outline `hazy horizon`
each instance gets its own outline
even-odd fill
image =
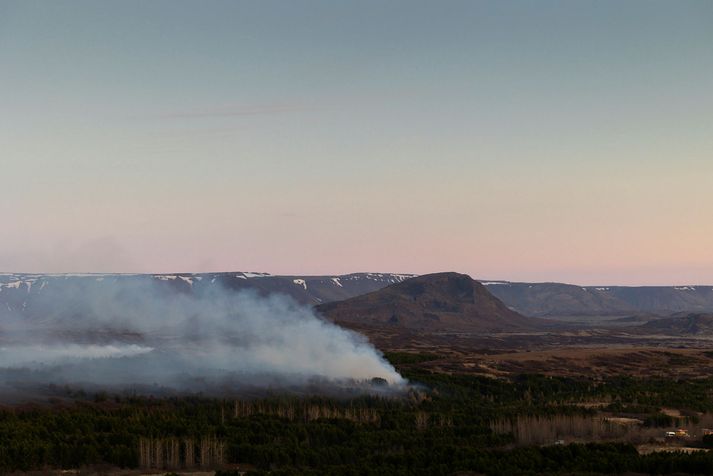
[[[490,279],[468,274],[461,271],[443,270],[420,274],[394,271],[367,271],[359,270],[346,273],[269,273],[257,270],[215,270],[198,272],[188,271],[147,272],[65,272],[48,273],[38,272],[13,272],[5,270],[0,270],[0,276],[47,276],[51,277],[74,276],[82,277],[103,276],[174,276],[208,274],[258,273],[264,273],[268,276],[279,277],[302,277],[307,278],[318,277],[341,276],[351,274],[394,275],[409,276],[407,275],[420,276],[427,274],[433,274],[453,272],[463,274],[467,274],[473,279],[482,283],[499,282],[544,284],[548,283],[590,287],[604,286],[615,287],[676,287],[680,286],[693,287],[713,287],[712,283],[677,282],[645,284],[623,284],[608,282],[579,283],[560,280],[532,281],[526,281],[503,278],[496,278]]]
[[[368,269],[418,274],[451,270],[496,280],[568,282],[583,285],[693,285],[713,282],[713,159],[713,3],[704,1],[563,1],[333,2],[127,1],[123,2],[0,0],[0,188],[0,269],[9,272],[200,272],[243,270],[300,275],[343,274]]]

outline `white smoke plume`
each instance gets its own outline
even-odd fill
[[[0,326],[0,387],[7,389],[37,385],[74,385],[93,389],[126,390],[142,393],[162,389],[173,392],[238,392],[242,389],[281,388],[309,385],[339,385],[378,378],[398,387],[406,382],[363,336],[339,327],[315,314],[313,310],[281,295],[262,296],[250,291],[235,292],[218,286],[192,292],[181,292],[156,285],[148,279],[137,283],[122,283],[99,287],[83,284],[63,286],[57,291],[45,290],[26,312],[3,316]]]

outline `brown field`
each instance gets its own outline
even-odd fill
[[[599,329],[574,331],[570,330],[530,333],[487,334],[443,333],[422,333],[391,329],[353,328],[368,336],[373,343],[384,352],[406,352],[435,354],[440,358],[414,365],[440,372],[481,374],[496,377],[520,373],[537,373],[556,376],[574,376],[579,375],[600,376],[625,375],[647,377],[694,378],[713,375],[713,341],[706,339],[694,339],[677,337],[629,335],[618,330]]]

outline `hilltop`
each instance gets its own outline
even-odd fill
[[[523,316],[510,309],[487,290],[484,286],[467,275],[450,272],[420,276],[395,284],[374,292],[337,302],[321,305],[316,308],[331,320],[341,325],[401,328],[415,331],[438,332],[493,332],[535,329],[543,323],[539,320]]]

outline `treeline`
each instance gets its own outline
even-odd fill
[[[307,422],[322,419],[342,419],[357,423],[378,425],[380,421],[380,414],[375,407],[366,405],[362,402],[356,401],[348,405],[344,405],[337,401],[319,400],[276,399],[254,401],[236,400],[233,405],[232,418],[243,418],[255,415],[266,415],[275,416],[292,421],[300,421]]]
[[[642,430],[637,426],[614,423],[601,416],[564,415],[546,416],[530,416],[525,415],[510,419],[502,419],[491,422],[490,427],[495,434],[510,434],[519,445],[536,445],[551,444],[556,441],[562,440],[595,441],[608,441],[626,439],[629,435],[639,434]]]
[[[226,463],[225,454],[225,443],[217,438],[204,437],[197,441],[192,438],[143,438],[139,438],[139,457],[138,466],[143,469],[187,469],[220,467]]]
[[[574,473],[578,472],[713,473],[713,454],[656,454],[639,456],[631,445],[613,444],[548,446],[567,433],[593,439],[607,439],[613,430],[588,403],[594,402],[635,413],[642,419],[660,414],[661,406],[703,411],[711,406],[712,380],[675,382],[628,379],[593,380],[524,376],[503,380],[472,376],[435,374],[411,369],[406,376],[419,385],[411,393],[390,398],[370,396],[349,399],[279,396],[250,400],[216,399],[191,397],[159,399],[102,395],[79,403],[0,409],[0,471],[52,468],[67,469],[102,463],[127,468],[174,469],[246,463],[274,474],[451,474],[457,471],[473,471],[488,474]]]

